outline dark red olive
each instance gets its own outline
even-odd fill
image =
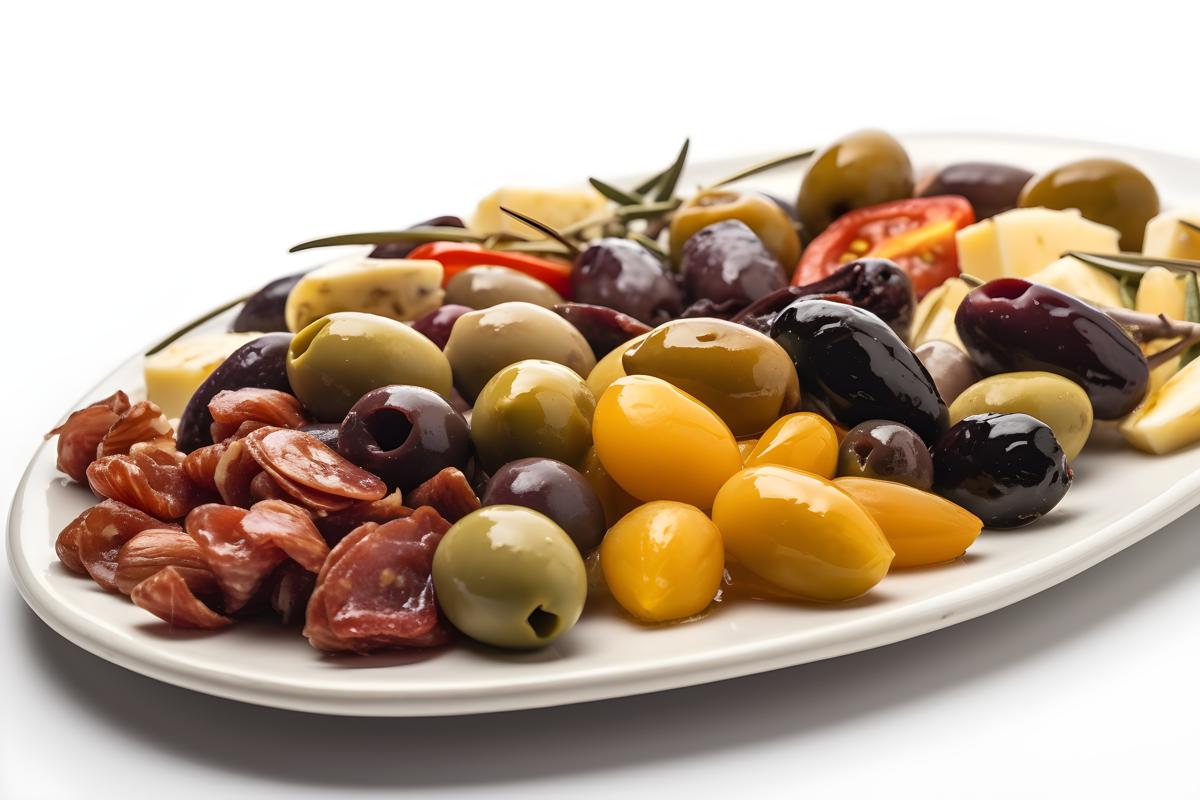
[[[1140,349],[1118,324],[1098,309],[1055,289],[1016,278],[1001,278],[970,291],[957,310],[955,320],[958,334],[975,364],[986,374],[1020,371],[1047,371],[1067,377],[1081,385],[1090,397],[1096,419],[1113,420],[1127,415],[1145,398],[1149,383],[1149,366]]]
[[[213,421],[207,405],[219,391],[245,388],[265,388],[291,393],[291,388],[287,375],[286,360],[292,334],[275,332],[256,338],[237,349],[209,375],[193,394],[183,412],[177,430],[177,448],[185,453],[213,443],[210,430]]]
[[[682,251],[681,268],[686,295],[692,302],[706,300],[718,305],[727,304],[743,307],[787,285],[787,276],[775,257],[767,249],[757,235],[743,221],[731,219],[717,222],[700,230],[687,239]]]
[[[617,238],[604,238],[593,243],[577,259],[571,274],[572,299],[577,302],[607,307],[629,315],[646,324],[653,326],[677,317],[683,307],[682,292],[674,277],[666,272],[658,258],[643,246],[633,241]]]
[[[901,424],[884,420],[873,420],[857,425],[848,432],[840,445],[838,459],[838,476],[875,478],[907,484],[928,492],[933,484],[933,465],[927,446],[913,430]]]
[[[569,302],[555,305],[553,310],[573,325],[589,343],[597,360],[619,345],[627,341],[651,330],[649,326],[630,316],[610,308],[582,303]]]
[[[934,442],[948,424],[948,413],[927,370],[889,326],[869,311],[837,301],[800,299],[786,307],[773,322],[769,335],[791,356],[804,390],[804,401],[847,428],[872,420],[888,420],[902,423],[916,432],[927,444]]]
[[[1070,488],[1073,477],[1063,451],[1050,428],[1039,420],[1024,414],[992,414],[969,416],[950,428],[932,449],[935,492],[975,514],[989,527],[1011,528],[1029,524],[1055,507]]]
[[[299,273],[272,280],[247,299],[230,326],[232,332],[288,332],[285,316],[285,306],[288,295],[305,273]]]
[[[335,450],[338,450],[338,437],[340,425],[336,423],[316,423],[300,427],[301,430],[312,435],[328,447]]]
[[[463,315],[473,310],[465,305],[447,304],[430,311],[413,321],[412,326],[416,331],[423,334],[441,348],[445,347],[455,322]]]
[[[822,280],[802,286],[787,286],[761,299],[734,316],[733,320],[766,333],[776,315],[789,304],[802,297],[827,298],[831,295],[839,296],[851,304],[872,312],[888,324],[901,339],[907,340],[916,306],[916,298],[911,280],[901,267],[887,259],[862,259],[844,264]]]
[[[501,467],[489,480],[482,498],[482,505],[512,504],[532,509],[546,515],[564,530],[584,555],[598,547],[606,529],[603,508],[594,490],[581,473],[564,463],[553,459],[536,457],[516,460]]]
[[[377,245],[370,253],[368,257],[381,259],[392,258],[405,258],[422,242],[397,242]],[[440,216],[418,223],[412,227],[416,228],[423,227],[444,227],[465,228],[466,226],[462,219],[456,216]]]
[[[370,391],[353,406],[341,423],[338,434],[338,451],[351,462],[375,474],[392,486],[408,492],[446,467],[465,468],[470,454],[468,425],[463,417],[435,392],[418,386],[392,385]]]
[[[965,162],[947,166],[928,179],[918,190],[917,196],[960,195],[971,203],[978,221],[1017,207],[1019,195],[1034,174],[1026,170],[1002,164],[980,162]]]

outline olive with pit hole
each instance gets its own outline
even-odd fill
[[[933,463],[926,445],[914,431],[901,424],[884,420],[872,420],[855,426],[844,437],[839,449],[837,472],[839,476],[869,478],[899,482],[927,492],[931,489],[933,481]]]

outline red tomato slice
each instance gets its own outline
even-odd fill
[[[925,198],[903,199],[856,210],[843,215],[812,241],[805,250],[793,277],[793,285],[813,283],[827,276],[844,263],[866,257],[886,258],[895,262],[907,272],[919,297],[960,272],[955,244],[955,232],[975,221],[974,211],[967,199],[957,196],[945,195]]]

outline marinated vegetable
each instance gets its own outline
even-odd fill
[[[879,479],[906,484],[923,491],[930,491],[933,481],[933,465],[926,445],[912,430],[901,424],[882,420],[875,420],[859,424],[851,429],[842,440],[837,456],[837,474],[844,477]]]
[[[856,477],[841,477],[833,483],[866,510],[878,524],[895,553],[892,568],[933,565],[958,558],[974,543],[982,529],[983,522],[972,513],[936,495],[893,481]]]

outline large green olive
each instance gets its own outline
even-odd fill
[[[783,348],[768,337],[747,327],[720,319],[694,318],[671,321],[658,327],[623,354],[622,365],[628,375],[644,374],[660,378],[687,392],[714,411],[738,437],[759,434],[780,417],[794,410],[800,399],[800,389],[795,367]]]
[[[552,311],[526,302],[507,302],[465,314],[456,321],[444,351],[453,371],[455,385],[468,401],[473,401],[485,384],[503,367],[525,359],[543,359],[561,364],[586,377],[595,365],[595,357],[587,341],[574,326]]]
[[[807,233],[815,237],[837,218],[849,211],[894,200],[911,197],[915,188],[912,165],[905,150],[894,137],[880,130],[863,130],[851,134],[836,142],[817,155],[803,178],[797,202],[797,211]]]
[[[1020,207],[1044,207],[1054,209],[1077,208],[1085,218],[1117,229],[1121,233],[1120,246],[1123,251],[1141,251],[1146,223],[1158,213],[1160,208],[1157,191],[1147,176],[1135,167],[1125,162],[1113,159],[1096,158],[1077,161],[1061,166],[1031,180],[1022,190],[1019,200]]]
[[[442,611],[454,626],[475,640],[502,648],[529,649],[544,647],[573,626],[581,614],[587,593],[586,568],[578,550],[567,534],[544,514],[516,505],[494,505],[476,510],[453,525],[443,538],[434,555],[432,573],[436,596]]]
[[[512,460],[537,456],[556,459],[572,466],[580,466],[592,442],[591,427],[596,401],[584,380],[565,366],[544,360],[523,360],[502,368],[485,386],[477,398],[471,418],[471,435],[484,469],[490,473]]]
[[[1029,371],[998,374],[984,379],[964,390],[951,405],[949,411],[952,425],[970,416],[989,413],[1019,413],[1026,414],[1046,424],[1053,432],[1068,460],[1072,460],[1080,453],[1089,437],[1093,422],[1093,408],[1085,391],[1076,383],[1062,376],[1046,372]]]
[[[287,353],[287,373],[293,392],[309,411],[322,422],[340,422],[352,406],[367,392],[380,387],[395,384],[426,387],[449,399],[452,388],[451,368],[445,356],[430,340],[403,323],[377,315],[359,312],[336,312],[314,321],[294,336]]]
[[[506,267],[486,265],[471,267],[460,272],[447,282],[444,303],[464,305],[474,309],[488,308],[504,302],[523,301],[547,308],[563,303],[563,298],[553,289],[542,281]]]

